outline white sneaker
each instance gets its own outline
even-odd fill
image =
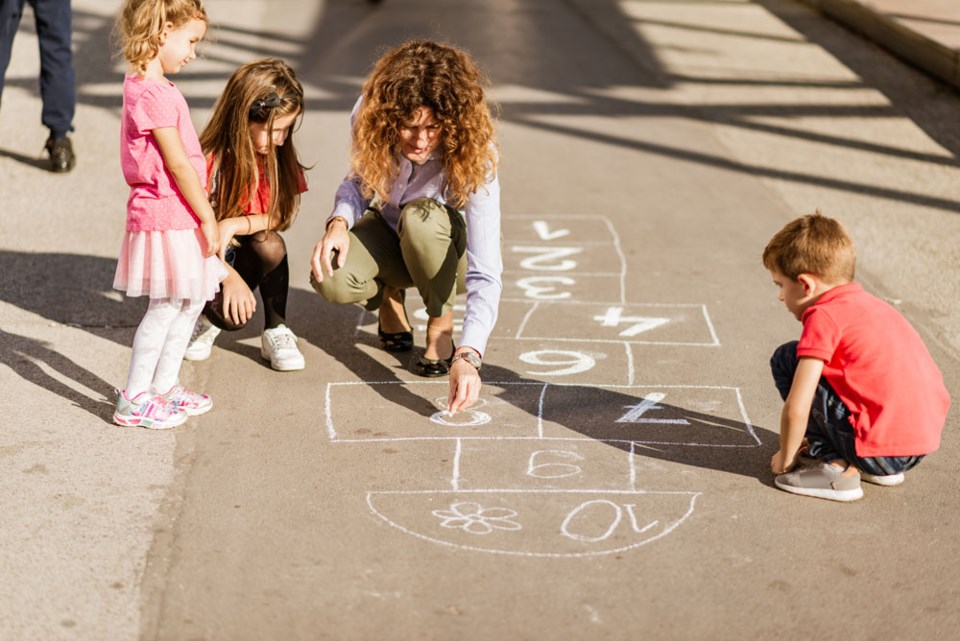
[[[860,471],[861,479],[869,483],[882,486],[894,486],[902,484],[906,480],[903,472],[890,475],[873,475]]]
[[[282,324],[275,328],[264,330],[261,339],[261,358],[270,361],[272,369],[280,371],[302,370],[305,366],[304,358],[297,346],[297,338],[289,328]]]
[[[211,354],[213,343],[222,330],[214,325],[202,314],[198,320],[194,328],[191,338],[184,356],[185,360],[200,361],[209,358]]]

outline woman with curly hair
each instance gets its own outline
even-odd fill
[[[428,317],[424,354],[416,361],[415,373],[424,376],[450,375],[448,410],[452,413],[474,404],[480,393],[480,362],[497,316],[501,291],[500,192],[497,171],[498,158],[491,116],[482,90],[486,80],[470,56],[456,47],[427,40],[412,40],[388,52],[375,64],[352,114],[353,134],[350,172],[337,191],[334,209],[312,256],[312,285],[324,299],[336,303],[360,303],[370,311],[380,309],[378,333],[385,351],[409,351],[414,339],[404,310],[404,289],[416,286],[425,304]],[[460,345],[453,342],[453,307],[457,293],[467,293]]]

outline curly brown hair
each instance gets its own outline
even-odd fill
[[[430,108],[441,126],[442,139],[438,148],[442,153],[445,182],[444,196],[450,205],[461,209],[472,194],[482,187],[496,169],[498,154],[493,134],[493,121],[483,92],[488,80],[466,52],[451,45],[427,40],[412,40],[388,52],[378,60],[363,87],[361,106],[355,118],[351,157],[352,175],[358,179],[365,197],[386,200],[399,173],[400,124],[413,120],[420,108]]]
[[[306,167],[300,163],[292,134],[280,147],[273,147],[273,152],[261,158],[254,148],[250,134],[250,122],[266,123],[271,132],[275,120],[295,113],[300,120],[304,109],[304,91],[292,68],[282,59],[268,58],[245,64],[234,71],[214,107],[210,120],[199,137],[205,155],[213,155],[215,164],[210,173],[216,172],[216,187],[209,196],[218,220],[243,215],[257,187],[262,171],[271,188],[268,212],[272,229],[281,231],[289,228],[299,208],[301,175]]]

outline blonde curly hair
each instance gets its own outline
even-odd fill
[[[441,126],[441,141],[438,148],[441,152],[445,179],[443,195],[450,205],[462,209],[470,196],[483,186],[496,169],[498,155],[493,133],[493,122],[483,89],[488,81],[468,54],[452,45],[426,40],[412,40],[384,54],[376,63],[362,90],[362,104],[355,118],[351,157],[352,175],[359,180],[364,197],[386,200],[399,173],[400,124],[413,120],[420,108],[430,108]]]
[[[145,71],[147,64],[158,55],[165,26],[169,23],[176,30],[195,18],[208,24],[208,18],[202,0],[126,0],[117,18],[115,32],[120,41],[120,48],[125,59],[141,73]]]

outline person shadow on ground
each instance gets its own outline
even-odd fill
[[[111,288],[116,263],[116,259],[68,253],[33,253],[2,250],[0,254],[0,270],[5,276],[0,282],[0,301],[37,315],[50,322],[81,329],[97,337],[128,346],[146,307],[146,299],[126,300]],[[13,332],[8,327],[0,331],[0,361],[25,380],[63,398],[93,415],[109,422],[113,408],[114,386],[104,380],[92,370],[60,353],[49,343]],[[94,393],[89,395],[74,388],[51,375],[48,369]]]

